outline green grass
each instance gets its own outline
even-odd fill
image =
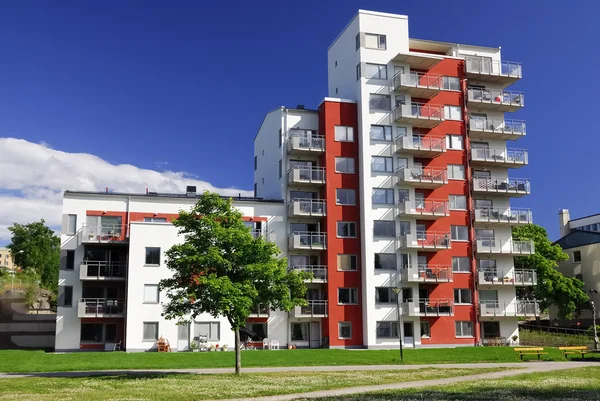
[[[584,334],[575,335],[571,334],[565,334],[542,332],[544,331],[527,330],[521,329],[519,332],[521,343],[539,346],[552,346],[556,347],[563,346],[593,346],[594,344],[593,336],[589,336]]]
[[[587,367],[568,370],[518,375],[502,379],[482,380],[452,384],[424,389],[391,390],[368,394],[343,397],[347,401],[406,401],[421,400],[474,401],[484,400],[503,401],[508,400],[512,401],[583,400],[600,400],[600,367]],[[316,398],[315,401],[338,401],[339,397]],[[305,399],[296,399],[300,401]]]
[[[81,400],[90,401],[110,399],[129,400],[156,400],[173,401],[233,398],[247,399],[251,397],[297,393],[356,386],[427,380],[499,371],[504,369],[441,369],[432,368],[409,371],[362,371],[271,373],[245,374],[238,377],[232,374],[212,375],[201,375],[181,374],[77,378],[28,378],[0,379],[1,400],[34,400],[38,401],[71,400]]]
[[[0,352],[0,372],[37,372],[126,369],[172,369],[195,368],[230,368],[234,366],[234,352],[183,353],[127,353],[123,352],[103,353],[79,353],[53,354],[40,351],[16,351],[6,350]],[[242,351],[242,367],[323,366],[374,365],[399,364],[399,350],[342,350],[318,349],[310,350]],[[503,362],[519,362],[519,357],[512,347],[460,347],[462,348],[416,349],[404,350],[404,364]],[[565,359],[557,349],[547,349],[548,355],[543,356],[544,360],[561,361]]]

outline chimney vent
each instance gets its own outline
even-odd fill
[[[306,109],[305,108],[305,105],[300,104],[295,108],[302,110]]]
[[[196,186],[187,186],[186,189],[186,195],[191,197],[196,196],[196,192],[197,190]]]

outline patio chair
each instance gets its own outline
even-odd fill
[[[278,340],[271,340],[269,343],[269,349],[272,350],[278,350],[280,349],[280,345]]]
[[[263,350],[266,349],[270,349],[270,345],[269,340],[268,338],[264,338],[263,341]]]
[[[120,341],[114,345],[113,350],[114,351],[121,351],[122,341],[122,340]]]

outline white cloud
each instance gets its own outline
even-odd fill
[[[28,223],[43,218],[50,226],[59,226],[61,218],[62,191],[68,190],[104,191],[106,187],[116,192],[130,192],[143,193],[148,187],[150,191],[170,193],[184,193],[186,185],[195,185],[198,191],[209,190],[225,195],[233,195],[252,196],[252,192],[233,188],[217,188],[207,182],[198,180],[183,172],[174,172],[170,171],[160,172],[125,164],[121,165],[111,164],[94,155],[83,153],[68,153],[52,149],[46,143],[38,144],[15,138],[0,138],[0,243],[11,239],[7,228],[14,223]]]

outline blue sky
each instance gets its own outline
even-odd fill
[[[569,208],[573,217],[600,212],[597,155],[600,143],[596,121],[600,105],[596,99],[600,90],[597,19],[600,2],[590,1],[458,1],[302,1],[240,1],[218,2],[196,1],[21,1],[0,4],[0,136],[47,143],[53,149],[71,153],[89,153],[115,164],[129,163],[142,168],[186,172],[219,187],[252,188],[252,141],[265,113],[279,105],[315,107],[326,94],[326,49],[359,8],[409,15],[410,37],[502,47],[503,59],[523,62],[524,79],[513,87],[526,93],[526,108],[513,116],[528,121],[528,137],[512,145],[530,150],[530,166],[514,171],[512,176],[532,178],[532,195],[515,201],[513,205],[534,208],[534,220],[548,228],[552,238],[557,238],[558,208]]]

